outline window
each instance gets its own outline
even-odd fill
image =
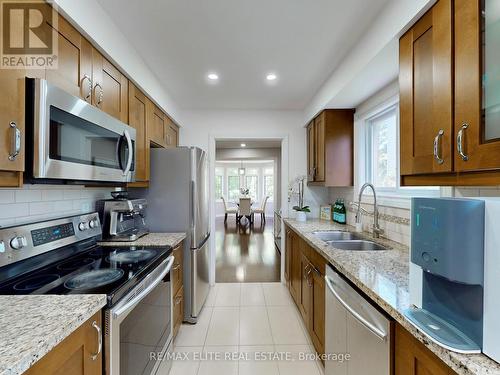
[[[248,187],[249,191],[249,197],[254,201],[258,200],[257,199],[258,180],[258,176],[254,175],[248,175],[246,176],[245,177],[245,184],[247,189]]]
[[[372,182],[376,187],[384,189],[385,188],[395,189],[397,186],[396,180],[398,175],[397,166],[397,128],[398,124],[396,107],[393,107],[368,121],[368,151],[369,149],[368,157],[370,160],[368,171],[368,180]]]
[[[228,200],[231,201],[237,201],[240,195],[240,178],[238,175],[234,176],[235,175],[232,175],[228,176]]]
[[[221,175],[216,175],[215,178],[215,199],[220,199],[223,195],[223,176]]]
[[[377,190],[382,196],[397,198],[413,196],[439,196],[439,187],[423,187],[415,188],[401,187],[399,180],[399,146],[398,142],[399,134],[399,104],[395,99],[391,99],[391,103],[380,107],[369,115],[361,119],[364,124],[363,130],[360,134],[364,134],[364,143],[358,143],[362,149],[364,145],[365,160],[364,169],[362,167],[359,174],[360,180],[359,188],[365,181],[373,183]]]
[[[267,195],[271,201],[273,199],[274,191],[274,176],[272,175],[265,175],[264,178],[264,196],[263,198],[264,200]]]

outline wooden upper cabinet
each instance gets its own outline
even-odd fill
[[[326,112],[324,111],[314,120],[315,134],[315,161],[316,161],[314,170],[315,174],[314,181],[323,182],[325,181],[325,157],[326,159],[325,150],[325,122]]]
[[[75,375],[98,375],[102,374],[102,348],[99,354],[98,352],[99,335],[102,334],[102,328],[99,332],[94,326],[101,327],[101,312],[98,312],[69,336],[43,357],[24,373],[27,375],[64,375],[68,374]]]
[[[315,133],[314,120],[307,125],[307,169],[308,182],[314,182],[315,170],[315,144],[316,140],[315,137]]]
[[[148,125],[148,137],[149,141],[160,147],[166,147],[165,131],[166,125],[167,120],[165,115],[152,101],[148,99],[148,114],[149,118]]]
[[[73,27],[61,16],[59,16],[57,25],[58,41],[58,64],[57,69],[46,69],[46,79],[50,82],[71,94],[80,97],[90,103],[92,102],[92,45]]]
[[[110,115],[128,124],[128,79],[115,67],[94,48],[92,51],[92,67],[93,89],[92,101],[94,105]]]
[[[178,147],[178,137],[179,129],[177,125],[167,116],[166,117],[166,122],[167,122],[165,130],[165,137],[166,147]]]
[[[149,140],[147,140],[147,125],[148,121],[147,116],[147,98],[144,93],[139,90],[131,81],[129,84],[129,101],[128,105],[129,113],[129,125],[135,128],[136,132],[136,150],[135,177],[137,182],[145,182],[149,181],[149,153],[150,149],[149,144]]]
[[[453,72],[452,0],[439,0],[412,28],[400,38],[400,72],[399,76],[400,92],[400,144],[401,160],[400,165],[402,175],[409,175],[452,171],[453,167],[452,147],[453,143]]]
[[[308,184],[313,185],[334,187],[337,186],[353,186],[353,135],[354,109],[329,109],[321,112],[307,127],[308,180]]]
[[[498,47],[500,40],[500,35],[497,25],[496,8],[499,2],[495,0],[455,0],[455,129],[457,148],[455,155],[456,168],[457,172],[500,169],[500,113],[498,109],[500,105],[500,80],[499,69],[500,53]]]

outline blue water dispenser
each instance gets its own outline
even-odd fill
[[[421,305],[406,310],[405,314],[411,323],[427,335],[431,340],[448,349],[464,353],[481,353],[483,337],[484,237],[484,220],[485,214],[484,201],[471,199],[443,198],[413,198],[411,216],[411,264],[421,272],[421,277],[417,278],[419,285],[409,287],[413,291],[417,290],[421,295]],[[409,283],[415,282],[412,278]]]

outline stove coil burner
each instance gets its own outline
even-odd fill
[[[70,271],[75,270],[82,267],[92,265],[95,261],[95,260],[91,258],[84,258],[86,259],[71,260],[63,263],[57,266],[57,269],[63,271]]]
[[[114,262],[123,264],[124,263],[130,264],[131,263],[137,263],[146,260],[155,256],[156,255],[155,251],[151,250],[141,249],[143,250],[130,250],[116,253],[112,253],[108,258],[109,262]]]
[[[56,274],[44,274],[30,277],[22,280],[14,285],[14,290],[21,291],[29,291],[38,289],[60,278],[60,276]]]
[[[82,273],[71,278],[64,283],[65,287],[72,290],[80,290],[91,289],[110,284],[119,279],[124,275],[124,271],[120,269],[100,269]]]

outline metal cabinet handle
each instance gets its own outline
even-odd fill
[[[103,89],[101,85],[102,84],[96,83],[94,87],[94,94],[98,99],[96,104],[99,105],[102,103],[104,95]],[[99,95],[97,95],[97,88],[99,88]]]
[[[173,268],[173,270],[177,270],[182,266],[180,264],[176,264]]]
[[[444,130],[440,129],[437,135],[434,140],[434,157],[439,165],[444,163],[444,159],[442,158],[441,141],[444,134]]]
[[[91,359],[95,361],[98,357],[102,350],[102,338],[101,329],[95,320],[94,322],[93,320],[92,327],[97,331],[98,341],[98,349],[96,353],[91,355]]]
[[[87,93],[84,97],[87,101],[91,96],[93,84],[91,79],[89,75],[85,74],[81,80],[82,86],[83,89],[84,83],[87,79],[88,83],[88,89]]]
[[[11,134],[11,148],[8,159],[13,162],[19,154],[20,153],[21,145],[21,133],[17,125],[14,121],[13,121],[9,123]]]
[[[175,304],[175,305],[179,305],[182,301],[182,297],[176,297]]]
[[[464,151],[463,140],[464,131],[469,127],[469,124],[465,123],[464,123],[459,131],[457,135],[457,150],[459,154],[463,161],[468,161],[469,159],[468,155],[466,155]]]

